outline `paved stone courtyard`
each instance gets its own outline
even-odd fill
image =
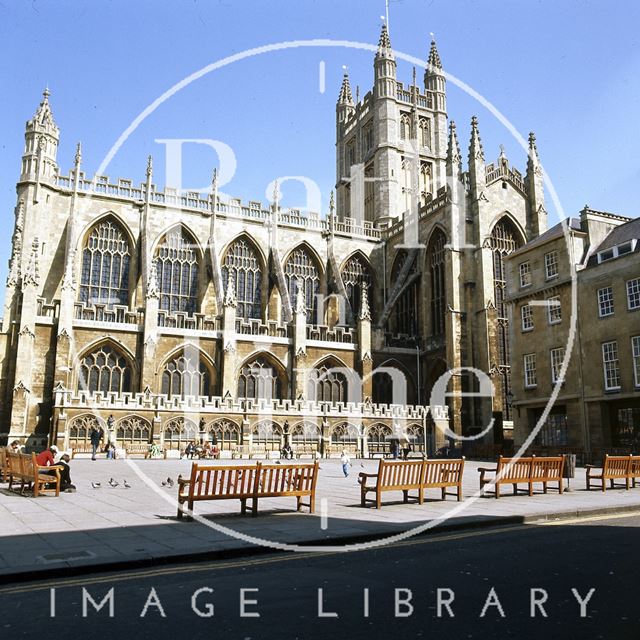
[[[72,478],[77,487],[77,493],[64,493],[59,497],[46,496],[35,499],[10,492],[0,484],[0,575],[56,567],[162,558],[167,556],[221,551],[256,544],[250,540],[233,537],[233,532],[279,543],[312,543],[359,536],[389,536],[439,519],[447,519],[447,525],[497,520],[506,517],[542,518],[603,509],[640,507],[640,489],[585,492],[584,469],[577,469],[576,478],[571,480],[571,491],[561,496],[553,490],[530,497],[524,494],[513,496],[509,487],[498,501],[491,497],[472,498],[478,487],[478,466],[493,466],[485,462],[466,462],[464,478],[464,502],[458,503],[453,495],[442,503],[439,490],[427,491],[425,504],[403,504],[401,492],[385,494],[382,509],[361,508],[357,476],[359,471],[374,472],[379,464],[374,460],[355,460],[349,477],[345,479],[338,460],[322,460],[314,515],[295,512],[295,498],[261,500],[259,517],[241,516],[238,501],[196,503],[195,512],[206,517],[206,523],[228,529],[223,531],[202,523],[177,520],[176,486],[172,490],[161,485],[168,477],[189,476],[191,463],[187,460],[99,460],[77,459],[72,462]],[[113,488],[107,483],[112,476],[120,484]],[[101,489],[92,489],[91,482],[101,482]],[[132,485],[129,490],[122,485],[125,479]]]

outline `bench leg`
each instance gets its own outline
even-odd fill
[[[256,517],[258,513],[258,499],[257,497],[252,499],[252,517]]]
[[[364,489],[364,487],[361,487],[361,507],[365,507],[366,505],[366,492]]]
[[[548,494],[547,493],[548,486],[546,482],[544,482],[543,485],[543,490],[544,494]]]
[[[418,504],[422,505],[424,502],[424,490],[421,486],[418,490]]]
[[[530,497],[533,496],[533,482],[530,482],[529,485],[528,490],[529,488],[529,495]],[[517,485],[516,486],[517,488]],[[545,492],[546,494],[546,491]]]
[[[462,499],[462,487],[460,482],[457,486],[457,501],[461,501]]]
[[[381,508],[381,494],[382,493],[378,492],[376,494],[376,508],[379,509]]]
[[[403,490],[403,501],[405,504],[408,503],[409,498],[409,494],[408,490]]]
[[[443,501],[446,500],[446,489],[447,488],[443,487],[441,489],[441,498]]]

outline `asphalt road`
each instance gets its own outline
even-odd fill
[[[351,553],[309,554],[292,553],[70,578],[0,586],[0,627],[3,638],[38,638],[54,634],[87,640],[95,638],[192,638],[253,640],[391,638],[605,638],[640,638],[640,516],[596,516],[558,524],[530,525],[436,535],[374,550]],[[91,602],[99,603],[113,590],[98,612]]]

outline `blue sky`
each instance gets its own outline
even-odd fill
[[[177,1],[151,0],[38,1],[0,0],[0,76],[2,80],[0,166],[0,214],[7,230],[11,227],[25,122],[33,113],[48,83],[54,115],[62,133],[58,161],[64,175],[72,165],[76,141],[82,140],[84,169],[92,175],[116,139],[146,106],[178,81],[212,62],[253,47],[292,40],[320,38],[377,43],[384,0]],[[390,30],[394,49],[425,59],[433,31],[446,70],[467,83],[498,107],[523,135],[534,129],[541,158],[567,214],[575,214],[584,204],[632,216],[639,216],[640,82],[639,6],[634,2],[548,1],[528,2],[399,0],[390,2]],[[105,173],[142,182],[148,153],[155,155],[156,182],[163,185],[163,146],[153,141],[158,138],[213,138],[232,146],[238,163],[235,175],[223,191],[246,200],[266,200],[266,186],[278,175],[305,175],[318,182],[325,199],[335,180],[335,104],[344,63],[348,65],[353,86],[359,85],[363,94],[370,88],[373,73],[371,52],[342,48],[306,48],[254,56],[203,77],[163,104],[127,140]],[[507,131],[480,104],[449,84],[448,113],[456,121],[465,159],[471,115],[478,115],[487,161],[497,157],[502,142],[512,163],[524,171],[525,153]],[[185,186],[206,186],[216,160],[212,150],[193,146],[185,151]],[[302,189],[291,182],[283,191],[285,207],[302,204]],[[8,235],[0,247],[0,279],[5,277],[9,250]],[[411,66],[400,62],[398,78],[410,82]],[[319,62],[326,66],[326,91],[319,91]]]

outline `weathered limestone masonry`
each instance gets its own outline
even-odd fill
[[[210,195],[156,188],[151,157],[143,184],[84,175],[80,144],[70,174],[61,176],[57,163],[58,130],[52,114],[48,90],[26,129],[0,346],[1,355],[2,440],[17,438],[39,447],[49,439],[67,447],[85,443],[91,425],[100,423],[119,444],[154,441],[176,450],[192,439],[215,439],[226,449],[248,444],[277,448],[286,440],[331,454],[345,448],[362,454],[389,447],[389,437],[408,430],[417,448],[431,451],[443,443],[443,426],[468,434],[480,431],[494,417],[499,427],[509,425],[509,362],[503,257],[546,229],[543,188],[534,136],[530,137],[526,176],[511,167],[503,152],[495,163],[486,166],[476,118],[472,119],[468,171],[464,172],[456,128],[446,114],[446,81],[436,44],[432,42],[422,88],[400,84],[389,34],[384,26],[374,62],[374,88],[356,105],[345,74],[336,107],[337,201],[326,214],[281,209],[277,187],[271,205],[219,198],[215,172]],[[451,397],[445,406],[429,406],[432,386],[444,372],[471,366],[489,373],[497,391],[493,399]],[[448,390],[475,391],[475,376],[455,370]]]

